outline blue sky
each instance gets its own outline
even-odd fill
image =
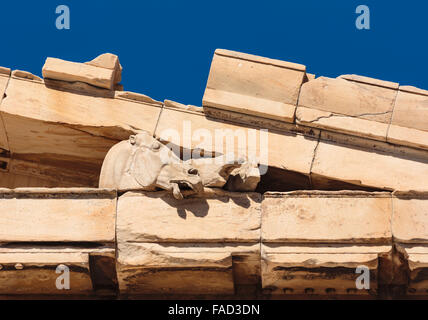
[[[427,37],[428,25],[428,2],[420,0],[397,1],[363,0],[265,0],[261,1],[221,0],[210,1],[198,0],[85,0],[64,0],[22,1],[2,1],[0,7],[1,15],[0,66],[24,70],[40,75],[44,60],[48,56],[81,62],[87,61],[104,52],[111,52],[119,55],[124,70],[122,82],[127,90],[146,94],[158,100],[170,99],[187,104],[201,105],[202,98],[215,48],[222,48],[305,64],[310,73],[333,77],[343,74],[353,73],[428,89]],[[71,12],[71,30],[57,30],[55,26],[55,8],[62,4],[68,5]],[[356,7],[362,4],[369,6],[371,13],[371,30],[359,30],[355,27]]]

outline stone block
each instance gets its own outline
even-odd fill
[[[392,210],[390,193],[372,193],[356,191],[327,192],[307,191],[298,191],[287,193],[265,193],[262,205],[262,239],[264,243],[270,242],[289,243],[349,243],[381,244],[390,242],[392,237],[390,229]]]
[[[426,296],[428,293],[428,247],[426,243],[421,244],[397,244],[396,246],[399,252],[403,255],[406,262],[408,277],[406,284],[406,290],[405,294],[411,297],[414,296]]]
[[[71,62],[55,58],[47,58],[43,68],[43,77],[46,79],[51,79],[69,82],[82,82],[98,87],[113,90],[114,88],[116,77],[116,70],[87,64]]]
[[[302,65],[271,59],[225,50],[217,49],[214,56],[206,89],[203,100],[204,109],[208,112],[210,108],[214,108],[288,122],[294,122],[294,116],[300,88],[304,80],[306,72],[306,67]]]
[[[113,243],[115,239],[116,193],[108,190],[92,189],[20,189],[14,190],[0,189],[0,243],[24,243],[35,242],[39,243],[66,242],[82,242]]]
[[[156,131],[156,136],[176,146],[180,146],[187,150],[203,149],[205,154],[214,153],[219,155],[231,153],[236,157],[243,155],[250,158],[255,156],[259,159],[262,166],[269,167],[268,171],[261,169],[261,175],[269,175],[273,179],[279,176],[276,170],[298,173],[301,177],[286,177],[282,180],[283,184],[294,185],[299,188],[306,189],[310,187],[308,178],[318,136],[314,133],[313,138],[299,133],[283,132],[272,130],[264,130],[256,127],[242,126],[206,117],[202,113],[165,107],[162,112]]]
[[[290,247],[284,246],[273,247],[269,245],[262,245],[262,287],[265,294],[279,295],[320,296],[339,296],[373,295],[377,293],[379,274],[379,257],[391,250],[391,246],[369,247],[362,246],[350,247],[328,247],[327,245]],[[370,281],[370,289],[357,289],[357,278],[362,275],[356,272],[357,268],[362,266],[368,269]]]
[[[344,75],[335,79],[322,77],[312,80],[303,84],[300,94],[299,103],[296,113],[296,121],[300,124],[311,127],[324,129],[378,140],[385,141],[393,110],[398,88],[398,84],[360,76],[352,75]]]
[[[400,243],[413,243],[417,244],[424,243],[428,243],[428,192],[395,192],[393,199],[393,210],[392,229],[394,240]]]
[[[4,122],[0,114],[0,149],[2,149],[9,150],[9,146],[5,128],[4,126]],[[5,93],[10,77],[0,73],[0,107],[5,94]]]
[[[83,171],[75,170],[77,178],[84,175],[86,169],[95,167],[91,174],[99,174],[102,162],[109,149],[118,142],[127,139],[139,129],[153,133],[162,107],[162,103],[137,101],[123,98],[117,98],[97,92],[92,95],[70,90],[66,88],[38,82],[18,79],[11,79],[6,92],[7,96],[3,101],[0,108],[0,113],[4,121],[9,144],[8,149],[15,155],[30,154],[35,155],[39,158],[46,158],[49,163],[62,167],[69,168],[77,164]]]
[[[22,248],[0,248],[0,294],[16,296],[24,295],[43,296],[66,296],[75,295],[82,296],[98,294],[114,294],[115,279],[113,278],[114,270],[107,270],[108,265],[100,265],[100,257],[113,261],[114,257],[114,249],[89,249],[73,247],[67,247],[65,244],[63,247],[43,248],[32,247]],[[57,281],[64,286],[65,282],[57,279],[65,272],[64,266],[69,269],[69,290],[60,290],[57,286]],[[103,268],[103,271],[94,269]],[[107,285],[108,281],[112,286]],[[59,269],[59,273],[55,272]]]
[[[311,172],[311,178],[315,188],[321,185],[323,180],[334,180],[348,183],[360,187],[366,187],[379,189],[407,191],[408,190],[425,190],[427,186],[428,167],[426,163],[426,155],[415,155],[403,150],[393,150],[389,147],[382,150],[383,147],[372,143],[372,148],[364,148],[341,143],[328,142],[321,140],[317,148]]]
[[[401,86],[397,96],[391,124],[388,134],[388,142],[424,149],[428,149],[428,91],[408,86]]]
[[[219,190],[207,190],[205,195],[194,196],[178,201],[166,192],[147,193],[143,192],[129,192],[119,198],[117,221],[117,231],[118,253],[117,265],[119,286],[122,294],[127,295],[168,294],[173,295],[234,294],[235,286],[259,283],[260,273],[260,215],[261,195],[257,194],[230,193]]]

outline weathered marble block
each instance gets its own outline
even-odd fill
[[[119,198],[117,221],[117,241],[118,245],[117,268],[119,285],[122,294],[234,294],[235,285],[248,284],[256,285],[259,281],[260,267],[260,215],[261,195],[254,193],[247,194],[230,193],[219,190],[207,190],[205,195],[194,196],[178,201],[166,192],[149,193],[141,192],[129,192]]]
[[[247,114],[265,118],[294,123],[294,115],[299,93],[300,87],[305,79],[306,67],[298,64],[260,57],[221,49],[217,49],[214,56],[208,81],[203,100],[203,105],[206,113],[210,114],[211,108]]]
[[[414,295],[427,295],[428,291],[428,192],[395,192],[393,199],[393,209],[392,230],[397,249],[405,263],[405,270],[408,270],[407,278],[408,278],[407,294]]]
[[[168,107],[163,108],[156,131],[156,137],[189,150],[202,149],[209,153],[226,154],[230,152],[238,158],[241,154],[248,157],[257,156],[262,166],[269,167],[268,171],[261,171],[262,175],[267,174],[271,182],[276,179],[279,184],[286,184],[297,189],[310,189],[309,174],[317,142],[317,133],[313,132],[313,136],[306,136],[300,133],[282,132],[269,129],[260,131],[259,127],[243,126],[206,117],[203,113],[194,111]],[[277,171],[281,171],[279,175]]]
[[[1,105],[10,77],[10,70],[9,68],[9,73],[1,73],[0,71],[0,105]],[[6,132],[3,121],[0,121],[0,148],[2,149],[9,150],[9,146],[7,138]]]
[[[3,120],[8,139],[7,149],[13,153],[13,157],[31,157],[30,162],[44,162],[52,167],[71,169],[70,175],[62,174],[61,170],[57,170],[57,187],[68,186],[95,187],[98,182],[98,176],[102,162],[109,149],[119,141],[128,139],[138,128],[153,133],[163,104],[150,99],[142,101],[124,93],[115,95],[107,94],[105,89],[91,94],[75,90],[74,84],[67,87],[67,82],[42,82],[11,78],[6,91],[7,97],[3,99],[0,108],[0,114]],[[55,169],[46,170],[42,175],[47,176]],[[27,174],[33,175],[32,169],[27,168]],[[0,77],[0,95],[2,82],[4,77]],[[0,126],[0,142],[2,131]],[[25,174],[21,171],[14,173]],[[65,181],[62,186],[60,180]]]
[[[262,205],[262,286],[266,294],[281,295],[285,294],[302,295],[359,295],[375,294],[379,284],[391,281],[391,270],[392,235],[390,230],[392,210],[390,193],[371,193],[355,191],[330,192],[312,191],[298,191],[287,193],[265,193]],[[359,266],[365,266],[370,272],[370,290],[357,290],[356,281],[360,274],[355,272]]]
[[[116,192],[111,190],[91,189],[18,189],[14,190],[0,189],[0,294],[9,295],[93,295],[99,293],[115,294],[117,287],[115,264],[115,238]],[[62,265],[70,270],[70,290],[59,290],[56,284],[64,269],[57,274],[57,268]]]
[[[387,140],[392,143],[400,144],[423,149],[428,149],[428,91],[408,86],[400,86],[395,105],[390,128],[389,128]]]
[[[360,136],[378,140],[385,141],[393,110],[399,84],[355,75],[343,75],[335,79],[323,77],[304,83],[300,92],[299,105],[296,112],[296,121],[300,124],[311,127]]]

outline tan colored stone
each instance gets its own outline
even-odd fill
[[[142,243],[124,243],[119,246],[118,264],[117,268],[118,274],[119,287],[122,294],[179,294],[183,295],[198,294],[234,294],[234,287],[232,268],[232,258],[230,252],[210,252],[203,248],[196,252],[187,252],[182,248],[147,247]],[[127,259],[134,257],[131,261]]]
[[[267,132],[254,128],[241,126],[206,118],[203,114],[186,111],[181,111],[176,109],[164,108],[159,121],[156,132],[156,136],[164,140],[180,146],[186,149],[203,149],[207,152],[215,152],[219,154],[226,154],[231,151],[237,157],[243,155],[250,158],[254,155],[259,158],[260,164],[301,173],[305,175],[309,174],[315,148],[317,144],[317,139],[293,133],[281,133],[277,131],[270,130]],[[220,145],[223,141],[222,148],[216,148],[216,134]],[[240,143],[238,136],[242,136],[244,141]],[[226,136],[233,140],[226,140]],[[261,172],[262,175],[267,172]]]
[[[378,255],[374,253],[370,254],[361,253],[357,254],[328,254],[307,253],[303,254],[265,254],[262,260],[262,287],[266,293],[277,295],[329,295],[366,295],[370,293],[368,290],[356,290],[356,280],[360,276],[356,271],[357,267],[363,265],[369,268],[371,280],[370,285],[370,290],[375,291],[377,287],[376,277],[378,265]]]
[[[115,92],[115,98],[119,98],[141,102],[161,106],[159,107],[163,106],[162,102],[157,101],[143,94],[125,91],[121,91],[119,92]]]
[[[315,74],[311,74],[307,73],[306,76],[308,81],[310,81],[316,79],[316,75]]]
[[[91,61],[90,62],[86,62],[85,64],[93,66],[105,68],[109,69],[114,70],[115,73],[114,78],[114,82],[115,84],[121,82],[123,69],[121,65],[120,64],[118,56],[110,53],[106,53],[97,57]]]
[[[306,67],[302,65],[220,49],[216,49],[203,101],[203,107],[211,107],[269,118],[289,122],[294,122],[294,115],[300,88],[305,76]]]
[[[263,242],[262,247],[262,286],[265,292],[275,295],[297,295],[301,296],[320,295],[341,296],[364,295],[375,293],[378,285],[386,282],[392,269],[388,261],[392,250],[391,244],[382,245],[331,243],[269,243]],[[370,290],[356,290],[356,280],[360,275],[355,270],[362,265],[369,268],[371,277]]]
[[[64,188],[77,187],[86,187],[97,188],[99,179],[99,165],[96,163],[86,163],[69,161],[59,164],[54,162],[56,160],[48,157],[40,157],[37,155],[21,155],[13,154],[8,164],[7,171],[11,176],[5,180],[1,180],[2,187],[12,188],[23,187],[60,187]]]
[[[117,265],[119,285],[122,294],[233,294],[235,285],[257,284],[260,272],[260,206],[261,196],[257,194],[248,194],[230,193],[220,190],[208,189],[205,195],[192,196],[179,202],[165,192],[152,193],[134,192],[127,193],[119,198],[117,225],[118,256]]]
[[[149,132],[141,132],[135,135],[131,135],[129,139],[121,142],[112,147],[106,156],[101,170],[99,188],[111,188],[117,190],[136,190],[155,191],[159,189],[167,190],[172,193],[175,199],[180,200],[184,197],[182,193],[183,189],[189,188],[195,193],[199,193],[203,192],[203,182],[198,172],[194,167],[178,158],[169,148],[158,141]]]
[[[426,244],[397,244],[396,246],[398,251],[404,256],[406,264],[406,270],[409,274],[406,284],[407,286],[407,290],[406,294],[410,296],[426,296],[428,288],[428,279],[427,275],[428,267],[428,248]]]
[[[424,131],[410,128],[393,125],[391,125],[388,132],[388,141],[396,144],[419,148],[424,149],[428,149],[428,131]]]
[[[165,100],[164,102],[164,106],[168,108],[176,109],[181,110],[185,110],[193,112],[204,113],[204,109],[201,107],[199,107],[191,105],[186,105],[173,101],[169,100]]]
[[[115,250],[112,248],[94,248],[74,246],[36,246],[27,244],[20,247],[13,246],[0,248],[0,293],[14,296],[25,295],[47,295],[64,296],[75,295],[92,295],[101,293],[99,290],[109,291],[109,295],[114,294],[113,288],[115,284],[114,273],[114,264]],[[56,286],[57,280],[61,274],[56,273],[56,268],[61,265],[68,266],[70,273],[70,290],[58,290]]]
[[[0,114],[0,149],[4,149],[9,150],[9,146],[3,119],[2,118]],[[8,83],[10,78],[0,75],[0,106],[1,106]]]
[[[16,78],[20,78],[32,81],[42,82],[43,80],[39,77],[29,72],[25,71],[18,70],[14,70],[11,74],[11,77]]]
[[[344,192],[292,192],[283,194],[277,193],[272,193],[265,194],[262,206],[262,242],[283,242],[303,243],[307,242],[320,243],[385,243],[390,242],[392,237],[390,228],[392,211],[390,194],[386,193]]]
[[[296,117],[298,123],[309,126],[366,137],[379,140],[385,141],[394,105],[395,98],[397,93],[398,84],[354,75],[345,75],[334,79],[321,77],[303,84],[300,94]]]
[[[99,172],[102,162],[109,149],[118,142],[126,139],[138,129],[143,129],[153,133],[161,109],[159,105],[97,96],[84,95],[74,92],[59,90],[55,88],[46,86],[42,83],[11,79],[6,93],[8,97],[3,100],[1,107],[1,112],[6,128],[10,149],[13,153],[44,154],[55,154],[59,157],[69,157],[73,162],[86,161],[97,163]]]
[[[48,180],[45,180],[34,176],[28,175],[21,175],[14,173],[4,172],[0,172],[0,188],[6,188],[11,189],[27,187],[29,188],[50,187],[55,187],[54,183],[52,183]]]
[[[115,83],[115,70],[79,63],[71,62],[54,58],[47,58],[47,59],[43,68],[43,78],[58,80],[69,82],[83,82],[98,87],[113,90]]]
[[[345,133],[348,134],[357,134],[360,136],[380,140],[385,140],[386,133],[388,130],[389,125],[386,123],[382,123],[364,119],[323,111],[299,106],[296,112],[297,122],[308,126],[321,129],[327,129]]]
[[[85,189],[44,189],[20,190],[16,191],[0,189],[0,205],[2,214],[0,216],[0,242],[93,242],[115,242],[115,235],[116,194],[110,191],[95,189],[85,191]]]
[[[395,153],[387,153],[383,151],[376,150],[375,152],[369,149],[365,149],[342,144],[321,141],[318,146],[313,164],[311,174],[313,183],[318,179],[327,179],[345,182],[357,186],[361,186],[391,190],[425,190],[427,186],[428,167],[425,160],[411,157],[410,155]],[[313,185],[317,188],[317,183]]]
[[[261,196],[257,194],[246,194],[222,192],[221,190],[207,190],[207,192],[215,193],[198,196],[192,196],[179,202],[165,192],[156,193],[132,192],[119,197],[117,225],[118,236],[132,242],[258,242],[260,238],[260,210]]]
[[[88,254],[76,253],[66,253],[59,251],[58,252],[42,253],[0,253],[0,263],[2,267],[0,274],[0,294],[22,295],[25,294],[61,295],[82,294],[88,294],[93,293],[92,284],[89,267],[89,258]],[[58,290],[56,286],[56,282],[59,275],[55,271],[59,265],[66,265],[70,270],[70,290]]]
[[[1,76],[5,76],[9,77],[11,74],[11,70],[10,68],[2,67],[0,65],[0,74]]]
[[[415,194],[410,193],[408,194],[401,194],[393,196],[393,208],[392,231],[395,240],[401,243],[428,243],[428,193]]]
[[[388,134],[388,141],[394,143],[426,149],[428,149],[428,91],[422,90],[417,88],[405,86],[400,88],[395,106],[391,124]]]

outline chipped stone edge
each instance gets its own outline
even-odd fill
[[[238,52],[224,49],[216,49],[215,54],[216,55],[233,58],[258,63],[266,64],[297,71],[306,72],[306,66],[301,64],[294,63],[281,60],[273,59],[245,53]]]
[[[86,188],[20,188],[14,189],[0,188],[0,196],[5,195],[27,195],[31,196],[32,195],[95,195],[93,196],[99,195],[117,197],[117,191],[113,189],[108,189]]]
[[[9,77],[11,76],[11,70],[10,68],[2,67],[0,65],[0,76],[4,76]]]

